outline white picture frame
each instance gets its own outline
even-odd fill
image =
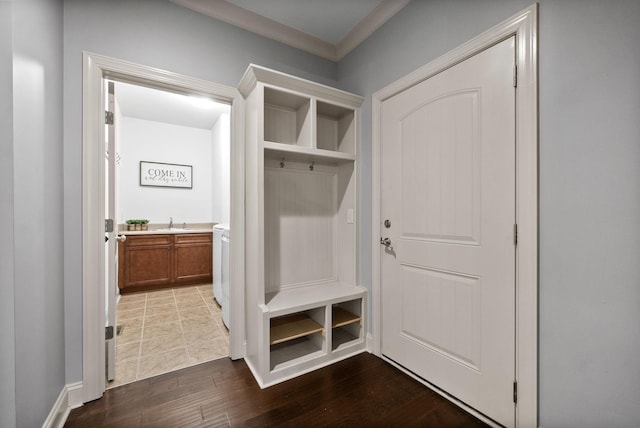
[[[193,185],[192,178],[192,165],[173,164],[156,162],[140,161],[140,186],[160,187],[183,188],[192,189]]]

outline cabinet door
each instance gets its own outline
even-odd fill
[[[185,234],[185,235],[175,235],[175,244],[174,273],[176,282],[182,282],[211,281],[212,275],[212,238],[211,234]]]
[[[125,261],[125,283],[124,288],[129,287],[138,287],[165,284],[172,282],[172,273],[171,268],[172,264],[171,235],[148,235],[146,236],[130,236],[126,242]]]

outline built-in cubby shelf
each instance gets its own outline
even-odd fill
[[[358,322],[360,322],[361,318],[360,316],[347,311],[339,306],[334,306],[332,313],[332,328],[342,327],[343,326]]]
[[[270,332],[270,344],[272,345],[296,339],[316,333],[320,333],[324,332],[324,327],[308,316],[302,313],[296,313],[294,314],[271,319]]]
[[[331,351],[335,352],[350,346],[356,345],[363,341],[363,333],[362,312],[363,304],[361,299],[356,299],[338,303],[332,305],[332,329],[331,333],[332,341]]]
[[[265,305],[272,316],[279,316],[283,314],[299,311],[318,306],[357,299],[361,297],[367,291],[362,287],[336,282],[327,282],[329,283],[318,284],[281,290],[276,292],[268,293],[265,296]]]
[[[268,87],[264,87],[264,141],[268,141],[281,144],[296,145],[303,147],[311,147],[311,121],[310,117],[311,99],[288,92],[275,89]]]
[[[281,143],[264,142],[264,146],[265,156],[269,156],[291,160],[312,161],[316,160],[321,161],[340,163],[347,162],[353,162],[356,158],[355,154],[339,152],[321,149],[312,149],[307,147],[279,144]]]
[[[246,360],[261,387],[269,386],[366,350],[365,327],[366,289],[357,283],[357,199],[356,188],[357,166],[357,123],[362,97],[275,71],[251,65],[239,85],[239,89],[245,98],[246,140],[246,241],[252,243],[246,250],[246,324],[253,327],[247,330]]]
[[[323,102],[317,101],[317,122],[316,148],[323,150],[335,151],[335,152],[355,154],[355,110],[338,106]]]

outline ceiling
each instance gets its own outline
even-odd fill
[[[175,3],[195,11],[269,38],[333,61],[338,61],[365,40],[401,9],[408,4],[410,0],[170,0]]]
[[[170,0],[175,3],[206,15],[330,60],[337,61],[365,40],[395,14],[408,4],[410,0]],[[196,98],[169,92],[116,81],[116,95],[122,116],[210,130],[223,112],[227,113],[231,110],[228,105],[212,101],[204,106],[197,106]]]
[[[115,82],[115,96],[122,116],[196,128],[211,130],[221,114],[230,112],[230,106],[213,100],[184,95],[121,82]]]

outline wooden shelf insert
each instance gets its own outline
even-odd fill
[[[316,333],[323,332],[324,330],[322,326],[304,314],[300,313],[290,315],[277,318],[271,319],[270,334],[270,344],[272,345],[284,342]]]
[[[350,312],[340,307],[334,306],[332,309],[332,328],[340,327],[349,324],[359,322],[361,318],[357,315]]]

